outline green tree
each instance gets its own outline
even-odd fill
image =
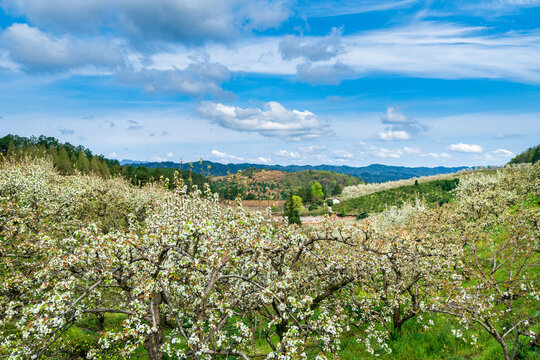
[[[56,157],[55,164],[58,170],[61,174],[66,175],[72,174],[73,170],[73,168],[68,154],[66,150],[63,146],[60,146]]]
[[[299,196],[291,195],[284,205],[284,216],[288,219],[289,223],[301,224],[301,222],[299,214],[303,207],[302,200]]]
[[[533,163],[538,162],[536,161],[540,160],[540,146],[537,146],[534,150],[534,152],[531,161]]]
[[[343,190],[342,186],[338,184],[336,184],[332,190],[332,196],[337,196],[341,194]]]
[[[93,173],[97,175],[102,175],[102,171],[101,167],[100,162],[97,156],[93,156],[90,165],[92,173]]]
[[[322,185],[318,182],[316,182],[312,185],[311,190],[313,197],[313,201],[314,203],[318,203],[324,199],[324,195]]]
[[[90,163],[88,159],[82,150],[80,150],[77,157],[77,168],[81,173],[86,174],[90,171]]]

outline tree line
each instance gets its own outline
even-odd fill
[[[91,150],[81,145],[75,146],[68,142],[62,143],[54,137],[41,136],[24,137],[10,134],[0,138],[0,152],[5,159],[21,159],[25,157],[45,157],[51,160],[59,173],[63,175],[86,174],[91,174],[105,178],[121,176],[129,180],[133,185],[142,186],[148,183],[158,181],[163,178],[167,179],[172,187],[175,171],[179,171],[179,176],[183,178],[190,188],[194,185],[201,186],[209,181],[207,177],[192,171],[162,168],[148,168],[144,166],[120,165],[119,160],[109,159],[102,155],[93,154]]]

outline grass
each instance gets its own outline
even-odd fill
[[[385,353],[371,354],[366,351],[364,345],[359,343],[352,337],[345,338],[342,343],[342,350],[339,354],[342,360],[394,359],[405,360],[414,360],[419,359],[428,360],[441,359],[456,360],[469,359],[490,360],[503,359],[499,344],[486,333],[475,331],[479,335],[478,346],[474,346],[454,336],[451,331],[456,325],[443,316],[437,316],[433,318],[435,324],[426,330],[414,318],[404,324],[401,334],[394,336],[389,343],[392,353]]]

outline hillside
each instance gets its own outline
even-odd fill
[[[426,176],[440,174],[452,173],[468,168],[466,167],[415,167],[393,166],[378,164],[374,164],[363,167],[354,167],[343,165],[339,166],[331,165],[290,165],[286,166],[278,165],[268,165],[247,163],[233,164],[223,164],[206,160],[200,162],[186,163],[182,164],[171,162],[140,162],[129,160],[122,160],[120,164],[130,164],[134,166],[144,166],[150,168],[179,168],[188,169],[192,168],[194,172],[212,175],[213,176],[225,176],[228,174],[234,174],[240,171],[252,168],[272,170],[277,170],[287,172],[297,172],[309,170],[316,170],[329,171],[341,174],[349,175],[360,178],[365,181],[370,183],[375,182],[385,182],[422,176]]]
[[[341,174],[329,171],[313,170],[306,170],[298,172],[287,172],[276,170],[267,170],[263,169],[249,168],[233,175],[214,177],[212,184],[212,190],[220,195],[224,199],[233,199],[239,195],[243,198],[248,200],[261,199],[286,199],[292,193],[310,193],[312,185],[316,183],[321,184],[323,193],[326,196],[335,195],[341,192],[342,187],[361,184],[362,180],[356,177],[349,175]],[[304,195],[303,198],[309,202],[309,198]]]
[[[455,195],[453,191],[459,183],[459,178],[455,177],[443,180],[433,180],[425,182],[416,182],[411,185],[404,185],[396,187],[389,187],[375,192],[352,198],[349,198],[332,207],[335,212],[345,214],[353,213],[358,215],[365,216],[368,214],[381,212],[393,206],[400,207],[404,204],[409,203],[413,203],[417,199],[423,201],[429,206],[440,206],[453,200]]]
[[[538,145],[530,148],[515,156],[509,163],[510,164],[527,163],[534,163],[540,160],[540,144]]]

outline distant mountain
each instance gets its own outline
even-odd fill
[[[200,162],[192,162],[193,172],[206,174],[210,173],[213,176],[224,176],[229,173],[234,174],[241,170],[245,170],[251,168],[274,170],[278,170],[288,172],[297,172],[307,170],[318,170],[331,171],[342,174],[350,175],[361,178],[369,183],[391,181],[423,176],[450,173],[456,172],[469,167],[415,167],[393,166],[378,164],[374,164],[363,167],[359,167],[327,165],[290,165],[286,166],[278,165],[267,165],[247,163],[233,164],[225,164],[209,161],[202,161],[202,167]],[[176,168],[186,170],[190,170],[190,163],[181,164],[172,162],[140,162],[129,160],[123,160],[119,163],[123,165],[144,166],[148,168]]]
[[[120,165],[138,165],[143,165],[150,162],[146,161],[140,161],[134,160],[124,159],[119,161]]]

